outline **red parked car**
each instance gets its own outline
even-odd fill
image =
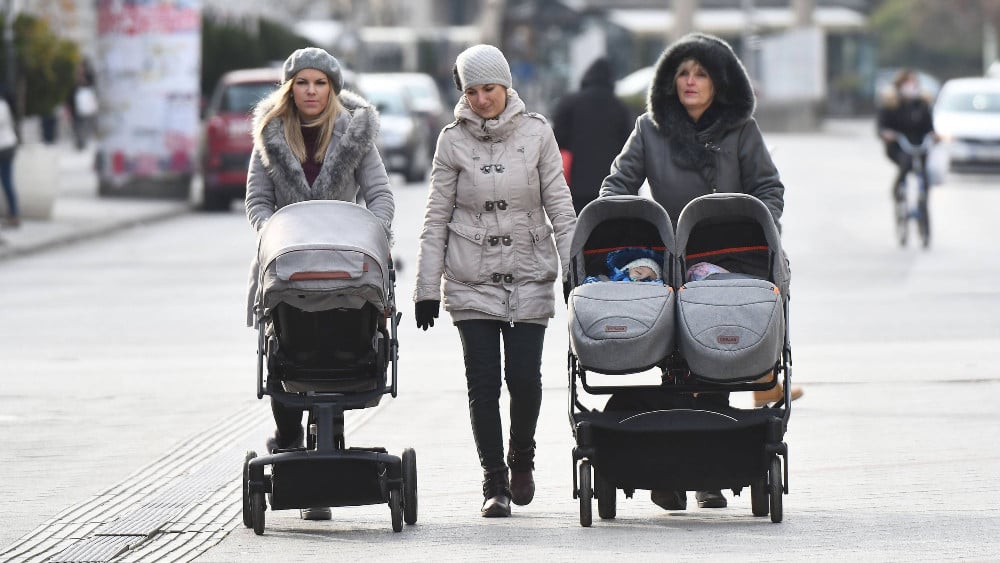
[[[208,104],[204,118],[199,158],[200,174],[202,180],[201,193],[195,195],[203,209],[217,211],[230,209],[233,199],[244,199],[247,175],[253,144],[251,129],[251,113],[255,104],[274,90],[281,81],[281,68],[255,68],[231,71],[221,76]]]

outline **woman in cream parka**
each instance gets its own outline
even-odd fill
[[[442,129],[437,144],[419,249],[415,295],[417,326],[425,330],[434,324],[442,300],[460,334],[463,346],[472,427],[484,475],[482,516],[509,516],[511,501],[522,506],[533,498],[534,435],[541,401],[541,360],[545,327],[555,311],[554,285],[561,269],[565,278],[569,263],[570,245],[576,218],[571,194],[563,176],[561,157],[551,128],[542,116],[528,112],[512,85],[511,71],[503,54],[494,46],[476,45],[459,54],[454,71],[456,84],[463,94],[454,111],[456,121]],[[499,403],[501,384],[501,338],[504,345],[504,376],[510,397],[510,441],[505,463]]]

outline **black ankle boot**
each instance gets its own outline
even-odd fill
[[[277,430],[275,431],[274,435],[268,438],[266,442],[266,448],[269,454],[277,450],[304,449],[304,437],[301,428],[298,434],[289,438],[286,437]]]
[[[483,488],[484,502],[481,511],[483,517],[506,517],[511,515],[510,504],[511,491],[510,493],[507,468],[484,472]]]
[[[532,501],[535,490],[535,485],[532,472],[534,468],[533,461],[535,454],[534,442],[531,447],[521,450],[515,448],[513,443],[509,443],[507,462],[510,469],[510,482],[511,498],[513,503],[520,506],[527,505]]]

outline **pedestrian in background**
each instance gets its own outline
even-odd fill
[[[360,198],[383,225],[387,237],[391,240],[391,224],[394,214],[394,202],[386,171],[375,145],[379,128],[376,110],[358,95],[342,89],[344,81],[339,61],[322,49],[311,47],[294,51],[284,62],[281,86],[255,106],[253,126],[254,145],[249,168],[245,203],[247,217],[252,227],[259,232],[277,209],[293,203],[309,200],[337,200],[353,202]],[[277,429],[267,443],[268,451],[302,447],[304,436],[302,421],[303,410],[285,407],[272,398],[271,405]],[[251,272],[247,325],[251,327],[259,264],[254,259]],[[330,508],[311,508],[301,510],[302,518],[311,520],[330,519]],[[268,386],[282,384],[274,378],[268,378]]]
[[[76,67],[74,84],[69,94],[66,104],[70,115],[75,144],[78,150],[83,150],[94,132],[99,105],[94,83],[94,74],[87,59],[83,59]]]
[[[461,336],[472,430],[484,474],[482,516],[489,517],[510,516],[510,502],[520,505],[531,503],[535,488],[532,472],[536,444],[534,439],[542,395],[541,366],[544,331],[555,310],[554,284],[561,265],[564,280],[568,271],[570,244],[576,219],[569,190],[563,177],[560,153],[551,128],[542,116],[529,112],[513,87],[509,63],[498,48],[482,44],[468,48],[457,57],[453,72],[457,88],[463,93],[454,110],[455,121],[442,130],[437,143],[419,248],[414,299],[417,326],[425,330],[433,325],[442,300]],[[499,404],[503,374],[510,398],[510,437],[505,461]],[[505,365],[501,369],[501,339]]]
[[[561,99],[555,109],[553,126],[557,142],[563,155],[566,178],[572,193],[574,208],[578,214],[585,205],[597,197],[603,179],[608,175],[611,163],[620,152],[632,129],[633,123],[627,106],[615,96],[613,74],[609,62],[602,57],[593,62],[584,73],[579,91],[569,94]]]
[[[0,182],[3,188],[6,205],[6,214],[2,222],[4,227],[17,228],[20,224],[20,216],[16,189],[14,185],[13,168],[13,163],[19,141],[15,124],[12,98],[6,87],[0,85]]]
[[[684,206],[697,197],[711,193],[744,193],[757,197],[767,206],[777,227],[784,208],[784,188],[753,115],[756,101],[751,82],[742,63],[727,43],[712,35],[693,33],[683,37],[666,49],[658,60],[647,98],[647,111],[636,120],[635,128],[601,188],[601,196],[620,194],[637,194],[641,185],[648,180],[653,199],[662,205],[675,225]],[[606,408],[656,410],[670,407],[673,394],[644,391],[613,395]],[[650,495],[656,504],[668,510],[686,509],[686,492],[653,490]],[[721,491],[698,491],[696,499],[701,508],[721,508],[728,504]],[[784,395],[779,382],[772,390],[754,392],[755,404],[773,402]],[[729,393],[701,393],[699,399],[728,406]],[[801,388],[790,388],[792,401],[802,396]]]

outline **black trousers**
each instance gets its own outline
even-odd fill
[[[302,418],[303,418],[304,409],[292,407],[286,407],[272,397],[271,402],[271,409],[276,424],[277,434],[280,440],[282,446],[287,446],[303,434]],[[269,390],[281,390],[280,383],[277,378],[267,378],[267,386]]]
[[[503,374],[510,398],[510,442],[519,450],[533,447],[542,394],[541,381],[541,363],[545,326],[531,323],[516,323],[512,326],[509,322],[486,320],[470,320],[456,322],[462,340],[467,383],[469,407],[473,434],[482,468],[487,471],[506,468],[499,402],[501,387],[501,359],[500,344],[502,338],[504,363]]]

